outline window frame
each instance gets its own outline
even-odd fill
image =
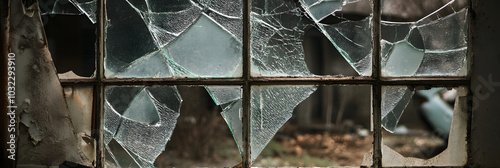
[[[468,27],[467,36],[468,47],[467,52],[467,75],[458,77],[447,76],[431,77],[427,76],[417,77],[386,77],[381,75],[381,0],[371,0],[372,5],[373,17],[371,21],[372,43],[372,76],[352,76],[346,77],[342,76],[300,77],[253,77],[250,75],[251,69],[250,43],[251,31],[250,19],[251,5],[251,0],[243,0],[243,45],[242,49],[243,73],[242,77],[236,78],[158,78],[105,78],[104,73],[104,65],[105,49],[104,45],[106,17],[106,0],[97,0],[97,9],[96,14],[97,18],[96,29],[97,38],[96,43],[96,57],[95,62],[96,72],[94,77],[88,78],[82,78],[60,79],[62,87],[73,86],[90,86],[94,87],[94,97],[92,129],[92,136],[96,138],[96,167],[104,167],[103,127],[104,111],[104,90],[106,86],[135,85],[143,85],[147,86],[154,85],[237,85],[242,86],[243,112],[243,139],[244,143],[242,163],[241,166],[246,167],[251,167],[250,134],[250,113],[251,88],[255,85],[370,85],[372,90],[371,97],[371,109],[373,132],[373,144],[372,167],[382,167],[382,139],[381,112],[382,86],[391,86],[400,85],[417,87],[457,87],[462,86],[470,90],[472,68],[472,45],[471,40],[472,30],[471,18],[472,0],[469,0],[467,20]],[[467,123],[467,142],[470,138],[470,131],[471,119],[469,116]],[[467,112],[471,113],[472,102],[469,101]],[[470,98],[472,93],[469,91],[467,96]]]

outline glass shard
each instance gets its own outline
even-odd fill
[[[171,77],[237,77],[242,75],[241,65],[242,7],[241,0],[228,3],[215,0],[168,2],[144,0],[129,0],[118,2],[113,2],[107,5],[108,10],[107,15],[109,19],[106,29],[106,42],[107,54],[105,59],[106,77]],[[155,59],[142,59],[145,57],[150,57]],[[159,70],[160,74],[152,73]],[[140,59],[141,65],[137,65]],[[136,45],[139,40],[140,45]],[[157,62],[154,60],[162,60]]]
[[[227,103],[236,101],[240,99],[241,99],[241,90],[242,88],[238,86],[207,86],[206,88],[209,93],[212,97],[212,98],[217,105],[222,105]]]
[[[127,152],[128,157],[132,157],[135,162],[139,165],[152,165],[155,160],[164,149],[166,144],[169,140],[177,121],[179,115],[180,105],[182,101],[176,88],[172,86],[150,86],[148,87],[114,87],[106,88],[104,124],[105,135],[104,139],[105,145],[109,145],[114,140]],[[119,151],[108,150],[108,152],[116,154]]]
[[[467,9],[464,9],[433,21],[429,19],[429,15],[416,22],[406,22],[402,23],[382,21],[382,75],[389,76],[461,76],[466,75],[467,61],[466,62],[467,48],[466,36],[467,28],[466,20]]]
[[[244,145],[242,128],[243,130],[242,119],[243,112],[242,105],[242,99],[235,101],[231,102],[233,103],[228,103],[222,106],[223,110],[221,114],[228,126],[235,140],[241,156],[243,156]]]
[[[83,13],[90,19],[92,23],[96,23],[97,20],[96,19],[97,1],[95,0],[72,0],[72,3],[77,7],[79,11]]]
[[[355,2],[361,0],[300,0],[300,2],[302,6],[310,16],[311,16],[315,23],[317,23],[325,18],[330,15],[333,15],[335,11],[337,11],[341,10],[342,6],[347,5],[345,4]]]
[[[425,117],[435,130],[435,133],[440,133],[441,136],[447,138],[450,132],[450,128],[453,112],[453,108],[450,108],[448,104],[441,97],[441,93],[447,89],[445,88],[432,88],[428,90],[418,90],[416,92],[422,100],[419,111],[421,111],[423,116]],[[382,89],[382,125],[388,132],[394,133],[401,117],[412,97],[415,92],[404,86],[384,86]]]
[[[317,25],[321,31],[330,41],[337,49],[348,62],[356,71],[359,75],[366,76],[371,75],[371,64],[372,60],[371,53],[371,17],[368,17],[360,21],[346,21],[336,24],[330,25],[319,23]]]
[[[80,15],[85,14],[90,21],[95,24],[96,22],[96,0],[40,0],[39,3],[40,11],[42,15],[53,14],[76,15]]]
[[[383,86],[382,89],[382,103],[381,101],[382,124],[383,128],[392,133],[394,132],[401,116],[404,110],[410,101],[415,91],[410,90],[407,86]]]
[[[78,15],[82,14],[76,7],[73,2],[72,0],[40,0],[39,3],[40,13],[41,15],[54,14],[59,14],[74,15]]]
[[[241,98],[242,90],[241,86],[206,86],[205,88],[211,96],[214,102],[222,108],[221,114],[228,126],[237,144],[240,154],[243,155],[243,146],[244,142],[242,140],[242,100]]]
[[[250,141],[251,145],[252,161],[254,161],[259,155],[272,138],[285,122],[289,120],[292,115],[294,109],[298,104],[304,100],[318,88],[315,86],[258,86],[252,87],[251,94],[252,95],[251,102],[251,139]]]

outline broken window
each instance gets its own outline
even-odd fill
[[[462,1],[447,1],[416,20],[405,21],[403,13],[397,14],[391,6],[402,6],[400,1],[341,0],[337,1],[319,0],[240,0],[228,2],[217,0],[194,0],[173,2],[148,0],[102,1],[68,1],[42,1],[40,8],[43,15],[61,14],[86,16],[97,28],[96,67],[91,78],[79,79],[70,73],[60,75],[61,80],[64,88],[46,80],[57,80],[56,71],[41,60],[34,64],[26,64],[35,82],[30,83],[35,87],[41,84],[52,85],[40,94],[26,96],[18,100],[25,110],[21,116],[23,127],[28,134],[22,144],[36,145],[45,138],[36,126],[38,114],[29,112],[31,101],[44,105],[35,109],[55,109],[63,115],[91,121],[89,105],[93,108],[96,125],[89,127],[88,122],[67,121],[76,124],[72,130],[64,125],[62,133],[76,132],[75,138],[60,148],[77,148],[82,160],[75,159],[79,164],[109,167],[128,167],[203,166],[210,161],[188,164],[174,161],[178,155],[200,159],[212,154],[232,161],[221,166],[236,166],[266,165],[257,159],[273,141],[280,129],[302,109],[308,109],[299,105],[320,90],[327,91],[325,104],[333,104],[339,109],[336,117],[332,117],[332,105],[326,107],[325,126],[328,134],[332,127],[342,128],[343,111],[350,102],[360,98],[365,101],[362,109],[372,120],[359,129],[351,123],[350,133],[356,133],[361,137],[374,136],[360,143],[374,141],[370,151],[363,150],[363,160],[358,163],[365,166],[412,166],[414,161],[424,166],[462,166],[467,158],[464,137],[467,133],[466,114],[467,79],[469,59],[467,52],[467,8],[459,7]],[[418,95],[427,99],[424,109],[445,107],[440,104],[433,104],[436,94],[453,86],[458,94],[455,108],[449,119],[450,109],[445,110],[442,116],[433,117],[453,120],[454,124],[438,124],[444,134],[449,135],[449,146],[444,152],[428,160],[409,160],[385,145],[381,140],[384,129],[391,133],[398,133],[398,124],[413,97]],[[311,73],[315,65],[308,63],[304,46],[310,47],[317,43],[304,44],[305,36],[310,28],[317,30],[317,34],[328,41],[327,45],[336,49],[343,63],[355,70],[349,77]],[[52,105],[34,101],[51,91],[65,104]],[[333,153],[331,136],[327,134],[318,141]],[[348,88],[352,90],[331,101],[332,94]],[[454,160],[448,157],[452,152],[465,154]],[[356,90],[364,90],[365,95],[353,96]],[[12,43],[18,44],[21,39],[16,35]],[[41,143],[36,150],[42,150],[48,146]],[[228,149],[228,153],[220,153],[218,149]],[[49,54],[42,58],[50,63]],[[74,159],[77,154],[63,158]],[[97,152],[91,149],[94,142]],[[29,83],[26,78],[19,83]],[[47,164],[55,165],[59,160]],[[221,143],[213,142],[219,138]],[[393,155],[396,159],[388,160]]]
[[[383,138],[382,151],[385,156],[382,162],[383,166],[406,166],[410,165],[425,166],[462,166],[467,162],[466,143],[467,130],[465,122],[468,115],[465,101],[467,101],[467,91],[466,87],[445,88],[436,87],[428,89],[411,88],[404,86],[387,86],[383,88],[383,93],[382,102],[388,102],[383,98],[389,99],[394,96],[397,97],[401,92],[405,92],[400,105],[394,109],[403,112],[409,117],[413,116],[413,119],[409,118],[405,119],[400,115],[391,112],[386,115],[394,117],[384,117],[381,122],[388,125],[384,127],[388,132],[383,131]],[[416,123],[411,121],[417,117],[422,117],[427,123]],[[396,141],[400,137],[404,137],[411,140],[403,143]],[[421,131],[423,127],[430,127],[430,132]],[[397,118],[392,120],[384,120],[386,118]],[[386,93],[391,90],[393,93]],[[391,126],[389,129],[385,128]]]

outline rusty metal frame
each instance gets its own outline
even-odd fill
[[[96,104],[94,107],[93,135],[96,139],[96,167],[104,167],[104,151],[102,138],[103,134],[104,92],[105,85],[220,85],[240,85],[243,89],[243,135],[244,145],[242,160],[242,164],[238,165],[244,167],[251,167],[250,124],[250,110],[251,86],[256,85],[370,85],[372,88],[372,122],[374,127],[373,156],[372,155],[373,162],[371,167],[382,167],[381,114],[381,92],[382,86],[391,85],[403,85],[425,87],[445,87],[470,86],[471,65],[466,65],[469,70],[467,77],[431,77],[427,76],[417,77],[382,77],[380,63],[380,44],[381,0],[372,0],[372,9],[373,13],[372,24],[372,76],[351,76],[347,77],[343,76],[324,76],[302,77],[252,77],[250,74],[251,70],[250,41],[251,27],[250,22],[251,0],[243,0],[243,60],[243,75],[239,78],[114,78],[106,79],[104,75],[104,38],[106,14],[105,4],[107,0],[98,0],[97,9],[97,16],[98,20],[96,34],[97,34],[96,51],[96,76],[91,78],[60,79],[62,86],[94,86],[94,99]],[[468,52],[468,61],[471,61],[472,53]],[[471,37],[470,29],[467,36]],[[472,46],[469,39],[469,47]]]
[[[96,38],[96,56],[95,63],[96,71],[94,80],[96,78],[95,84],[94,97],[96,104],[93,113],[95,119],[93,127],[93,134],[97,143],[95,148],[96,150],[96,167],[105,167],[104,164],[105,160],[104,153],[103,129],[104,121],[104,85],[105,85],[103,81],[104,77],[104,52],[105,54],[104,46],[105,30],[106,12],[105,5],[107,0],[97,0],[97,8],[96,15],[97,19]]]
[[[60,79],[63,86],[84,85],[97,85],[98,81],[106,85],[243,85],[247,82],[252,85],[287,85],[285,84],[294,85],[334,85],[338,84],[342,85],[346,84],[355,85],[372,85],[376,84],[387,85],[420,85],[436,87],[439,86],[462,86],[468,84],[469,78],[465,77],[381,77],[377,79],[373,77],[360,76],[348,77],[338,77],[332,76],[334,77],[250,77],[249,79],[235,78],[116,78],[96,80],[91,78],[83,79]]]
[[[381,0],[372,0],[372,12],[373,10],[372,24],[372,76],[375,80],[375,82],[372,86],[372,125],[374,133],[373,134],[373,142],[372,167],[382,167],[382,151],[381,147],[382,141],[382,131],[381,121],[382,117],[381,112],[382,91],[381,68],[381,43],[380,45],[381,37]]]

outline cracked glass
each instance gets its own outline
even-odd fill
[[[305,56],[302,44],[304,33],[307,28],[313,27],[319,30],[330,42],[344,58],[356,72],[359,76],[371,76],[371,8],[363,8],[363,5],[370,1],[356,0],[330,1],[316,0],[301,0],[297,2],[285,0],[258,0],[252,1],[251,24],[252,31],[251,38],[251,46],[252,76],[314,76],[309,70],[305,62]],[[346,8],[344,12],[351,12],[355,14],[366,15],[360,20],[351,19],[344,16],[342,12],[343,8],[349,5],[360,8],[358,10]],[[329,20],[340,20],[333,23]]]
[[[107,155],[107,163],[119,167],[123,166],[127,167],[131,166],[136,167],[152,167],[157,157],[163,152],[168,141],[169,141],[176,124],[179,116],[180,107],[182,100],[175,86],[158,86],[136,87],[132,86],[128,87],[115,86],[106,88],[104,120],[104,143],[106,151],[109,155]],[[124,156],[117,157],[119,154]]]
[[[461,9],[456,7],[458,2],[451,0],[444,4],[427,15],[422,16],[418,20],[409,22],[397,21],[381,21],[381,28],[382,38],[381,43],[382,51],[381,55],[382,73],[383,76],[465,76],[467,72],[467,8]],[[394,17],[402,17],[405,13],[399,15],[391,13],[389,8],[399,3],[399,1],[393,0],[385,0],[383,6],[382,13]]]
[[[105,44],[106,55],[105,60],[105,76],[109,78],[119,77],[138,78],[183,77],[240,77],[242,72],[242,0],[227,2],[213,0],[165,2],[147,0],[128,0],[126,1],[108,1],[107,6],[107,18]]]
[[[129,78],[200,77],[219,78],[242,77],[242,1],[221,2],[216,0],[194,0],[178,2],[166,2],[147,0],[127,0],[125,1],[109,1],[106,6],[107,14],[105,40],[105,77],[110,78]],[[254,0],[252,4],[250,15],[251,37],[250,36],[251,75],[256,77],[269,76],[283,76],[294,77],[315,76],[307,66],[302,42],[307,28],[315,28],[332,44],[359,76],[368,76],[372,75],[371,22],[372,17],[371,10],[359,11],[361,16],[357,19],[344,17],[344,10],[368,3],[368,0],[345,0],[339,1],[317,0]],[[165,86],[119,87],[107,87],[105,109],[105,144],[107,149],[109,164],[146,167],[152,166],[164,149],[178,121],[182,99],[175,86]],[[466,20],[467,9],[456,10],[449,5],[455,1],[451,1],[416,21],[407,22],[386,20],[382,22],[382,76],[466,76],[467,31]],[[251,161],[255,160],[282,126],[292,117],[293,109],[316,90],[318,86],[308,85],[288,85],[284,86],[251,86],[250,142],[251,146]],[[244,152],[243,127],[242,93],[241,86],[203,86],[218,109],[231,132],[242,157]],[[404,110],[415,93],[415,89],[405,86],[383,86],[382,91],[382,126],[391,133],[395,132]],[[451,7],[454,12],[443,17],[437,13],[447,7]],[[139,143],[137,139],[143,140],[155,142],[150,144]],[[188,118],[188,122],[196,122],[196,119]],[[426,96],[426,91],[416,93]],[[122,151],[117,155],[113,155],[114,151]],[[384,1],[385,6],[392,1]],[[169,100],[159,100],[165,97]]]
[[[214,153],[211,149],[215,146],[224,148],[225,152],[238,154],[238,148],[234,140],[241,143],[241,86],[119,86],[108,86],[105,92],[104,135],[104,141],[106,156],[106,167],[138,167],[191,166],[199,166],[197,158],[206,158],[219,153]],[[192,159],[194,163],[186,163],[175,161],[179,159]],[[187,151],[191,152],[190,156],[178,156]],[[204,143],[198,143],[199,139],[206,139]],[[219,141],[213,141],[214,136],[218,136]],[[225,121],[228,126],[223,126]]]

